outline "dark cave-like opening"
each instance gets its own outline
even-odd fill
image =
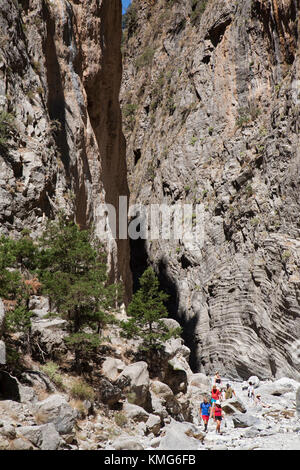
[[[133,289],[132,290],[134,294],[139,288],[139,279],[143,273],[147,268],[149,266],[148,257],[145,240],[140,238],[136,240],[130,239],[130,267],[132,274]]]
[[[197,344],[195,340],[195,330],[197,322],[197,318],[186,319],[183,314],[181,315],[179,308],[179,295],[177,283],[170,274],[168,267],[168,260],[163,257],[155,267],[154,265],[160,284],[160,288],[169,295],[168,301],[166,303],[166,307],[170,318],[178,321],[183,330],[182,337],[186,345],[191,351],[189,364],[193,372],[199,372],[199,359],[197,359]],[[150,264],[146,246],[146,241],[140,238],[136,240],[130,240],[130,247],[131,251],[130,262],[130,266],[132,274],[133,284],[133,293],[136,292],[139,287],[139,278],[151,263]]]
[[[16,379],[6,372],[4,371],[0,371],[0,400],[10,400],[20,402],[20,397],[18,384]]]

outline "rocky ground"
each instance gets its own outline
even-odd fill
[[[121,338],[117,326],[110,328],[110,342],[104,346],[110,355],[106,354],[99,370],[100,379],[94,387],[95,399],[75,399],[70,392],[71,386],[78,378],[60,362],[59,380],[48,377],[40,361],[25,358],[28,369],[16,379],[3,369],[0,373],[0,450],[55,450],[59,449],[82,450],[201,450],[300,449],[300,383],[289,378],[261,381],[255,376],[250,378],[255,384],[255,392],[261,394],[261,404],[254,403],[247,398],[247,382],[238,382],[222,377],[223,384],[231,382],[237,396],[223,402],[225,418],[222,424],[222,435],[217,434],[213,420],[209,421],[208,432],[204,433],[203,424],[199,422],[198,408],[204,394],[209,394],[212,386],[212,377],[192,372],[188,364],[190,352],[181,338],[171,339],[166,343],[165,352],[156,374],[149,371],[146,361],[133,362],[132,355],[137,345]],[[55,319],[36,318],[33,322],[33,336],[45,354],[51,355],[62,344],[64,335],[63,324]],[[165,319],[170,328],[176,326],[175,320]]]

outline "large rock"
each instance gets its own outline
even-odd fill
[[[186,346],[185,346],[183,341],[181,337],[175,338],[174,337],[165,342],[165,353],[172,358],[176,356],[184,358],[187,362],[189,359],[190,353],[190,349]],[[190,365],[185,365],[185,369],[188,374],[191,374],[192,372],[189,366]]]
[[[199,432],[199,428],[189,423],[179,423],[172,420],[170,424],[164,428],[164,434],[160,441],[159,450],[198,450],[201,448],[203,440],[204,440],[205,434],[200,431]]]
[[[43,401],[39,402],[35,405],[35,410],[36,416],[39,421],[43,423],[53,423],[58,433],[62,434],[66,434],[71,433],[75,424],[77,414],[75,410],[70,406],[62,395],[56,394],[50,396]]]
[[[148,367],[146,362],[140,361],[126,366],[120,375],[115,383],[117,386],[124,390],[127,389],[130,394],[131,392],[131,401],[135,404],[140,406],[145,407],[146,410],[149,409],[150,403],[150,396],[149,391],[150,381],[149,376]]]
[[[143,450],[144,448],[140,442],[133,438],[129,438],[125,437],[124,438],[120,438],[114,441],[113,441],[112,445],[115,450],[129,450],[134,451],[139,450]]]
[[[233,414],[237,412],[238,411],[242,413],[246,413],[247,410],[243,402],[239,398],[235,397],[232,398],[227,400],[226,399],[223,403],[222,401],[222,408],[226,414]]]
[[[133,420],[137,422],[147,422],[149,415],[142,407],[132,404],[125,402],[123,406],[123,411],[124,413],[128,418]]]
[[[45,317],[49,314],[50,310],[49,300],[48,297],[40,296],[31,296],[29,302],[29,308],[33,314],[33,316],[37,317],[41,319]]]
[[[260,419],[253,416],[247,413],[244,414],[240,413],[241,414],[237,414],[233,415],[233,423],[235,428],[245,428],[253,426],[258,426],[260,423]]]
[[[211,388],[211,381],[209,377],[202,373],[194,373],[196,374],[192,374],[189,378],[188,385],[191,386],[196,387],[202,391],[205,392],[210,392]]]
[[[39,320],[32,321],[32,353],[34,357],[44,359],[45,357],[55,359],[60,357],[67,352],[67,348],[64,339],[67,334],[66,328],[67,324],[66,320],[57,319],[49,320],[41,319]],[[36,346],[37,343],[40,347]],[[43,353],[40,353],[42,349]]]
[[[163,377],[163,381],[168,384],[174,393],[175,394],[182,392],[184,393],[187,391],[188,377],[191,372],[188,364],[185,358],[181,356],[175,356],[167,362],[167,367],[165,373]]]
[[[150,433],[153,433],[155,436],[158,435],[162,426],[161,418],[159,416],[152,414],[150,414],[148,419],[146,422],[147,431]]]
[[[27,439],[34,444],[34,445],[42,450],[57,450],[61,442],[61,438],[59,434],[56,429],[55,425],[52,423],[42,425],[38,426],[24,426],[18,428],[18,435],[25,437]]]
[[[36,394],[34,389],[31,387],[20,384],[19,385],[20,402],[23,403],[36,403],[38,400],[38,398]]]
[[[268,383],[264,384],[260,387],[259,388],[259,392],[269,394],[275,396],[280,396],[290,392],[295,393],[297,390],[299,386],[299,382],[296,381],[290,378],[283,377],[273,382]]]
[[[174,395],[170,387],[166,384],[159,381],[151,381],[150,390],[151,398],[151,402],[153,413],[159,415],[162,419],[170,415],[177,418],[184,419],[181,415],[181,406]]]
[[[102,365],[102,374],[110,380],[115,381],[121,372],[124,370],[125,366],[124,362],[119,359],[111,357],[107,357],[109,358],[106,358]]]
[[[9,423],[3,422],[5,423],[0,422],[0,435],[10,439],[14,439],[16,436],[16,430],[15,426]]]
[[[122,396],[122,389],[116,385],[111,383],[108,379],[104,378],[102,378],[99,385],[98,392],[98,396],[100,400],[101,401],[106,404],[110,406],[112,406],[119,402]]]
[[[31,441],[25,438],[17,438],[11,442],[10,449],[13,450],[33,450],[37,449],[36,446],[33,445]]]

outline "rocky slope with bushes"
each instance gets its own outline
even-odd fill
[[[147,240],[132,243],[132,266],[135,274],[140,273],[149,261],[155,268],[162,285],[171,295],[168,308],[184,329],[184,337],[192,352],[192,370],[210,373],[217,369],[233,378],[246,378],[253,373],[263,378],[289,376],[299,378],[300,297],[299,186],[299,92],[299,3],[295,0],[247,0],[239,3],[234,0],[160,0],[153,2],[146,0],[133,0],[124,22],[123,41],[124,73],[121,93],[124,130],[128,146],[127,155],[131,203],[176,205],[187,203],[200,206],[203,212],[204,239],[192,244],[183,240]]]
[[[203,425],[199,420],[198,407],[204,394],[209,395],[213,378],[200,373],[192,373],[188,362],[190,352],[181,339],[172,339],[167,342],[163,358],[164,367],[158,376],[152,376],[145,361],[133,362],[138,347],[135,342],[122,339],[117,326],[110,328],[110,341],[102,347],[102,365],[93,376],[92,384],[88,385],[83,378],[72,374],[68,368],[68,357],[58,363],[47,361],[44,365],[28,356],[23,359],[27,368],[16,378],[4,371],[0,373],[1,412],[0,425],[0,450],[102,450],[206,450],[299,449],[300,417],[299,382],[286,378],[273,381],[261,381],[256,377],[248,377],[255,385],[255,394],[261,394],[261,403],[251,402],[247,396],[248,382],[231,382],[236,396],[222,403],[225,414],[220,436],[216,434],[213,420],[209,421],[208,432],[204,433]],[[52,344],[65,334],[63,327],[54,320],[46,320],[36,317],[32,325],[44,332],[44,343],[51,351]],[[229,379],[222,378],[223,384]]]

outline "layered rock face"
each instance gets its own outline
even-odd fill
[[[7,234],[29,228],[35,234],[39,233],[46,219],[53,216],[61,209],[74,216],[82,228],[93,225],[97,235],[102,239],[108,239],[109,229],[104,233],[99,207],[103,202],[117,205],[118,195],[128,195],[125,155],[125,141],[122,133],[119,100],[119,93],[122,69],[120,49],[121,33],[121,0],[92,0],[87,8],[85,1],[66,1],[24,0],[20,2],[9,0],[1,4],[0,23],[0,108],[14,117],[10,130],[10,136],[0,150],[1,179],[0,186],[0,205],[1,231]],[[129,252],[126,240],[118,243],[109,240],[111,276],[124,279],[128,295],[130,291]]]
[[[246,0],[242,2],[227,0],[202,1],[183,0],[133,1],[123,43],[124,67],[122,98],[124,128],[128,146],[127,159],[132,203],[172,205],[182,203],[198,204],[203,211],[204,240],[199,239],[192,245],[183,240],[148,240],[132,243],[132,266],[136,275],[142,271],[148,260],[155,266],[162,284],[171,294],[169,309],[184,327],[185,339],[192,352],[194,371],[211,373],[217,370],[234,378],[244,378],[254,374],[262,378],[288,376],[299,377],[300,319],[300,238],[299,212],[300,174],[299,107],[300,103],[299,4],[296,0]]]

